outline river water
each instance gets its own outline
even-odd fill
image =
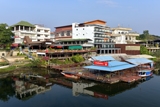
[[[68,79],[62,76],[60,73],[52,71],[39,70],[38,71],[39,76],[40,74],[44,77],[48,77],[43,79],[40,75],[38,78],[32,77],[29,78],[25,72],[26,76],[22,75],[10,76],[6,78],[1,78],[0,81],[0,107],[160,107],[160,75],[158,74],[154,74],[153,77],[145,78],[144,79],[137,82],[133,83],[130,84],[121,82],[121,83],[114,84],[110,85],[92,81],[80,79],[81,80],[76,80]],[[34,71],[29,70],[29,73],[35,74],[36,70],[32,70]]]

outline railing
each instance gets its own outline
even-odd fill
[[[75,53],[80,52],[96,52],[98,50],[96,49],[87,49],[85,50],[48,50],[48,53],[59,53],[72,52],[77,52]],[[47,53],[46,52],[46,50],[37,50],[37,52]]]

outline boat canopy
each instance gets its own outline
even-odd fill
[[[130,64],[126,62],[114,61],[110,61],[109,63],[108,61],[108,66],[95,66],[97,65],[86,66],[83,68],[89,69],[100,70],[104,71],[113,72],[120,70],[122,70],[135,67],[136,66],[138,65],[136,65]]]
[[[153,61],[146,58],[135,58],[126,60],[128,62],[136,65],[147,64],[148,63],[153,64]]]
[[[91,58],[94,60],[103,61],[111,61],[116,60],[111,56],[96,56]]]

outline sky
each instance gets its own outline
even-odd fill
[[[55,31],[54,27],[66,25],[70,25],[70,24],[75,22],[82,23],[88,21],[97,20],[97,19],[106,21],[107,22],[107,26],[111,27],[111,28],[119,26],[132,28],[132,31],[138,32],[138,33],[142,34],[144,30],[149,30],[150,35],[151,34],[158,35],[160,36],[160,4],[160,0],[0,0],[0,23],[7,23],[9,26],[17,23],[22,20],[25,21],[29,22],[33,24],[41,24],[47,27],[51,28],[51,31]]]

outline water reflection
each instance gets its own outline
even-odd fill
[[[69,79],[64,77],[58,72],[50,72],[47,74],[47,78],[42,78],[42,76],[46,76],[46,74],[40,75],[40,74],[35,76],[37,77],[31,76],[29,77],[28,75],[24,76],[20,75],[16,75],[11,77],[0,79],[0,100],[4,101],[8,101],[9,99],[15,95],[15,97],[21,100],[28,100],[32,98],[36,95],[38,94],[45,93],[48,91],[51,91],[52,86],[55,84],[62,85],[70,89],[72,89],[72,95],[76,97],[78,97],[82,95],[93,96],[91,97],[102,98],[108,100],[109,98],[118,94],[127,91],[125,90],[129,90],[138,86],[138,84],[139,84],[148,80],[152,78],[151,77],[147,77],[142,79],[141,81],[135,82],[130,84],[122,82],[110,85],[111,84],[105,84],[82,79],[78,80]]]
[[[78,96],[80,94],[89,95],[93,97],[101,98],[108,99],[108,95],[96,92],[89,90],[85,89],[88,88],[90,88],[98,84],[92,83],[74,83],[73,81],[72,85],[73,83],[72,92],[73,92],[73,96]]]
[[[0,100],[4,101],[8,101],[9,99],[15,95],[14,86],[14,81],[10,78],[1,78],[0,81]]]
[[[16,97],[23,100],[26,99],[33,98],[31,97],[37,94],[44,93],[47,91],[51,90],[51,87],[52,83],[48,81],[50,80],[45,78],[40,78],[41,76],[33,77],[33,75],[28,75],[30,76],[26,75],[20,75],[20,77],[15,76],[11,78],[15,81],[15,93]]]

